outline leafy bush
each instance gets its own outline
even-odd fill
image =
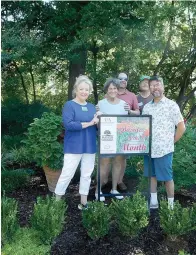
[[[178,253],[178,255],[190,255],[192,254],[185,252],[187,251],[181,250],[179,250]]]
[[[48,112],[49,110],[48,108],[43,105],[39,102],[34,103],[30,104],[25,104],[16,98],[12,98],[5,100],[2,104],[2,132],[3,134],[16,135],[24,133],[27,129],[30,123],[32,123],[34,118],[39,118],[42,116],[43,112]]]
[[[127,165],[125,173],[126,176],[131,177],[136,177],[140,176],[143,172],[143,156],[130,156],[128,160],[127,158]]]
[[[142,228],[146,227],[148,223],[148,216],[147,203],[145,200],[145,196],[144,198],[138,190],[137,193],[132,196],[134,197],[127,197],[122,200],[112,200],[112,204],[111,206],[116,223],[121,233],[126,236],[136,236],[140,232]]]
[[[24,142],[28,151],[29,156],[41,167],[46,166],[50,167],[52,169],[57,170],[62,168],[63,160],[63,144],[58,141],[59,136],[62,134],[62,117],[58,116],[53,113],[44,113],[41,119],[35,119],[28,129],[27,136]]]
[[[7,150],[3,143],[2,142],[1,153],[1,167],[4,171],[5,170],[8,164],[13,164],[14,160],[13,154]]]
[[[32,157],[29,155],[28,150],[25,146],[22,146],[22,147],[14,149],[13,148],[10,152],[12,155],[13,162],[21,165],[22,166],[33,162]]]
[[[1,179],[2,181],[1,190],[7,192],[11,192],[16,189],[19,188],[26,187],[24,186],[28,185],[30,178],[31,173],[32,175],[32,169],[30,172],[29,169],[17,169],[15,170],[3,170],[1,173]]]
[[[43,245],[37,237],[37,233],[35,230],[26,228],[21,228],[15,234],[13,242],[10,243],[5,245],[2,250],[2,255],[43,255],[50,254],[50,246],[48,245]]]
[[[168,202],[166,201],[161,201],[160,204],[160,213],[159,211],[160,217],[160,224],[163,229],[163,231],[167,234],[170,239],[174,241],[177,237],[181,235],[186,234],[195,229],[196,229],[195,221],[194,217],[195,213],[195,206],[190,208],[182,208],[182,207],[177,200],[176,203],[175,201],[173,210],[169,209],[168,208]]]
[[[2,198],[1,205],[2,206],[1,213],[1,229],[2,241],[4,244],[12,239],[19,226],[17,218],[17,209],[18,203],[13,199],[3,196]]]
[[[87,210],[83,210],[82,215],[82,221],[83,225],[86,229],[87,230],[87,234],[93,239],[98,239],[108,234],[109,230],[111,215],[108,207],[105,206],[104,203],[100,202],[90,202]]]
[[[66,204],[64,200],[56,201],[56,199],[57,198],[48,196],[44,199],[40,197],[37,198],[37,202],[34,206],[33,215],[32,213],[31,222],[32,228],[36,230],[38,233],[40,240],[41,240],[46,244],[50,244],[57,235],[62,231],[63,227],[63,223],[64,223],[66,218],[65,213],[67,209],[67,208]]]
[[[12,136],[8,135],[4,135],[3,137],[2,135],[2,142],[8,151],[9,150],[13,148],[18,148],[22,146],[21,140],[22,141],[24,139],[24,135],[16,135]]]
[[[189,187],[191,185],[196,184],[196,127],[190,123],[190,124],[187,125],[187,128],[185,133],[178,143],[177,141],[175,146],[175,150],[173,158],[173,166],[174,176],[175,188],[176,190]]]
[[[31,156],[29,155],[28,150],[25,146],[18,148],[12,148],[12,149],[8,151],[5,147],[3,143],[2,145],[1,163],[1,168],[4,170],[15,164],[19,164],[21,166],[25,166],[30,163],[33,163],[33,160]]]

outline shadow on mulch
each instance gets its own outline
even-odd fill
[[[173,242],[169,242],[164,235],[160,226],[158,210],[152,210],[151,213],[148,226],[144,229],[142,231],[138,237],[132,238],[122,236],[114,225],[112,226],[108,235],[98,240],[94,241],[90,239],[82,225],[81,211],[79,211],[77,207],[80,200],[80,197],[78,193],[79,185],[75,183],[70,184],[65,198],[68,205],[68,209],[67,214],[68,214],[67,221],[62,232],[54,241],[51,248],[51,255],[136,255],[134,254],[143,255],[178,255],[178,251],[183,249],[192,255],[196,255],[196,231],[191,233],[190,235]],[[27,188],[20,189],[7,195],[10,197],[14,197],[18,202],[19,208],[19,217],[21,227],[29,226],[29,220],[33,210],[33,206],[36,201],[37,196],[45,196],[48,194],[52,195],[48,190],[44,174],[39,171],[38,175],[33,177],[30,184]],[[92,183],[89,194],[89,200],[91,201],[95,199],[94,195],[95,189],[95,184],[92,180]],[[111,187],[109,182],[109,185],[105,187],[107,193],[110,191]],[[182,198],[185,200],[188,198],[184,197]],[[111,201],[107,198],[108,203]]]

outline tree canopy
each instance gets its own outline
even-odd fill
[[[196,114],[196,99],[195,95],[196,87],[196,24],[195,20],[196,8],[194,1],[101,1],[53,1],[49,2],[41,1],[2,1],[2,100],[12,97],[17,97],[26,102],[39,101],[56,109],[61,109],[64,102],[71,98],[72,88],[76,77],[80,74],[87,74],[93,81],[94,90],[91,100],[95,103],[103,96],[102,92],[103,84],[106,78],[114,76],[123,71],[129,74],[129,89],[137,94],[139,76],[143,74],[151,75],[158,74],[164,78],[166,94],[169,98],[176,100],[186,118]]]

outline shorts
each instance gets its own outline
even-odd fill
[[[152,172],[150,176],[149,175],[148,171],[149,167],[149,156],[144,156],[144,176],[147,177],[157,177],[155,178],[159,181],[169,181],[173,180],[173,172],[172,167],[173,153],[169,153],[169,154],[162,156],[164,157],[156,158],[151,158],[151,160]]]

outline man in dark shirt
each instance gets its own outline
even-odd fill
[[[149,81],[150,77],[145,75],[144,75],[140,77],[139,90],[139,95],[138,93],[137,97],[140,113],[141,115],[144,105],[151,101],[153,98],[153,97],[150,91],[149,86]]]

